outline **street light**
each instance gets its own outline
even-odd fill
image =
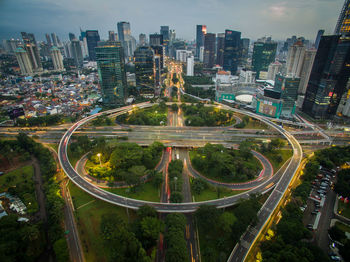
[[[97,155],[99,159],[100,165],[100,167],[102,167],[101,158],[101,153],[98,153]]]

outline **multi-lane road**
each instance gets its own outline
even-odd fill
[[[59,158],[62,168],[70,179],[79,187],[88,193],[98,198],[111,203],[114,204],[131,208],[136,209],[143,205],[147,204],[152,206],[160,212],[193,212],[202,204],[214,205],[218,207],[225,207],[233,205],[241,198],[249,198],[250,194],[256,193],[264,191],[269,184],[269,180],[250,190],[241,194],[221,199],[195,203],[180,203],[176,204],[172,203],[157,203],[131,199],[113,194],[103,190],[90,183],[90,182],[81,177],[74,169],[69,162],[67,154],[67,148],[69,140],[74,132],[80,127],[101,114],[97,114],[81,120],[73,125],[64,135],[61,140],[59,147]],[[275,124],[258,116],[264,122],[274,128],[287,138],[294,148],[293,161],[298,161],[300,153],[296,153],[295,144],[300,146],[296,140],[284,130]],[[296,169],[295,165],[290,165],[287,172],[282,176],[280,183],[289,183],[289,178],[286,174],[293,173]],[[121,108],[104,112],[104,114],[120,112],[126,112],[132,108],[131,106]],[[137,105],[139,108],[152,106],[147,103]],[[254,117],[258,117],[251,113],[247,113]]]

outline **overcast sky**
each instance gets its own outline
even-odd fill
[[[227,29],[242,31],[242,37],[255,39],[265,36],[271,36],[276,40],[283,40],[293,35],[301,36],[314,41],[318,29],[325,29],[327,34],[332,34],[341,9],[345,0],[287,0],[283,1],[273,0],[55,0],[0,0],[0,39],[19,38],[21,31],[31,32],[35,34],[37,40],[44,40],[44,34],[54,32],[59,36],[61,40],[67,40],[69,31],[78,34],[80,26],[83,30],[92,29],[98,29],[101,37],[106,39],[108,30],[117,31],[116,27],[117,21],[129,21],[131,25],[131,33],[138,39],[139,33],[150,33],[159,32],[160,25],[169,25],[171,29],[175,29],[177,38],[190,40],[195,39],[195,24],[206,24],[208,32],[219,33]]]

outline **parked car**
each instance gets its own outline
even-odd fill
[[[314,211],[312,211],[311,214],[313,215],[317,215],[318,212]]]

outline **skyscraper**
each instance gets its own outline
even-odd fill
[[[241,32],[230,30],[225,30],[225,41],[224,46],[225,44],[224,53],[224,58],[223,69],[231,72],[232,75],[236,74],[238,65],[239,64],[240,54],[240,52]]]
[[[140,34],[139,35],[139,45],[142,46],[146,45],[147,41],[146,35],[142,33]]]
[[[246,38],[242,38],[241,41],[241,56],[242,60],[246,60],[248,57],[249,47],[250,43],[250,39]]]
[[[335,29],[334,34],[336,35],[340,34],[344,35],[348,35],[350,32],[350,0],[345,0],[344,4],[338,19]]]
[[[76,37],[74,33],[69,33],[69,40],[71,41],[75,39],[76,39]]]
[[[129,38],[131,35],[130,23],[128,22],[124,22],[118,22],[117,25],[119,41],[122,43],[127,40],[129,40]]]
[[[149,37],[149,42],[150,46],[159,46],[163,45],[163,35],[155,33],[156,34],[150,34]]]
[[[27,53],[22,47],[18,47],[15,51],[15,54],[19,65],[21,70],[21,74],[24,75],[29,75],[33,73],[33,69]]]
[[[24,49],[25,49],[28,55],[30,61],[32,65],[33,70],[36,71],[42,71],[42,64],[41,62],[39,53],[38,48],[35,44],[29,43],[28,43],[24,45]]]
[[[287,63],[286,68],[286,73],[288,76],[295,77],[300,77],[303,63],[305,54],[305,47],[301,41],[298,41],[290,47],[288,51]]]
[[[54,68],[54,70],[61,71],[65,70],[64,69],[63,60],[63,58],[59,50],[56,46],[53,46],[50,51],[51,52],[51,56]]]
[[[155,54],[154,57],[154,75],[155,85],[156,87],[160,87],[161,83],[161,78],[162,60],[161,56],[157,54]]]
[[[46,33],[45,35],[46,39],[48,45],[51,46],[52,44],[51,40],[50,35]]]
[[[281,99],[283,100],[282,107],[281,115],[288,117],[291,117],[295,112],[296,103],[298,94],[298,89],[300,81],[300,78],[296,77],[288,76],[284,76],[280,74],[277,74],[275,80],[275,84],[274,89],[281,92]]]
[[[204,45],[204,36],[207,32],[207,28],[206,25],[197,25],[196,30],[196,56],[198,59],[200,51],[200,47],[203,47]]]
[[[96,58],[98,69],[99,78],[102,91],[102,97],[104,105],[113,106],[117,106],[125,104],[125,101],[127,97],[127,85],[125,68],[124,59],[124,54],[120,42],[107,42],[103,43],[100,43],[98,47],[96,47]]]
[[[71,46],[70,51],[71,49],[71,55],[73,58],[76,66],[78,67],[82,67],[83,63],[83,55],[81,46],[80,41],[75,39],[71,41]]]
[[[115,32],[113,31],[108,31],[109,41],[116,41],[115,34]]]
[[[268,66],[275,60],[277,45],[277,43],[270,41],[258,41],[254,43],[252,62],[253,71],[257,72],[256,73],[256,78],[259,79],[261,70],[262,71],[266,71],[268,70]]]
[[[272,80],[274,81],[276,77],[277,74],[281,71],[282,65],[280,62],[276,61],[275,62],[270,64],[268,68],[267,80]]]
[[[194,57],[193,55],[188,57],[187,56],[187,61],[186,70],[187,68],[186,72],[187,70],[186,75],[189,76],[194,76]]]
[[[161,26],[160,29],[160,34],[162,35],[163,39],[163,45],[165,48],[165,52],[168,56],[169,52],[169,47],[170,39],[169,30],[169,26]]]
[[[207,33],[204,37],[204,67],[208,68],[212,68],[214,66],[215,62],[215,51],[216,35],[213,33]]]
[[[221,67],[223,66],[224,58],[224,50],[225,44],[224,46],[225,40],[225,34],[223,33],[218,33],[217,36],[217,46],[216,51],[217,49],[216,60],[216,64],[221,66]]]
[[[317,36],[315,42],[315,49],[318,49],[319,44],[320,40],[323,35],[325,31],[326,30],[319,30],[317,34]]]
[[[346,91],[350,73],[350,38],[337,35],[330,36],[322,36],[313,65],[305,96],[304,102],[302,107],[302,111],[315,118],[327,119],[332,117],[336,114],[341,98]]]
[[[141,86],[144,85],[148,87],[154,87],[154,81],[153,77],[154,73],[154,64],[153,57],[154,53],[152,49],[150,47],[146,46],[140,46],[135,50],[134,55],[135,72],[136,78],[136,82],[137,86]]]
[[[86,33],[86,37],[88,50],[89,56],[90,61],[96,61],[96,53],[95,48],[99,45],[97,44],[100,40],[100,37],[98,31],[99,30],[87,30]]]
[[[28,44],[28,43],[36,45],[36,42],[34,34],[31,33],[21,32],[21,34],[24,44]]]
[[[305,95],[306,91],[306,90],[310,76],[313,65],[317,50],[315,49],[310,49],[305,51],[304,60],[302,66],[300,77],[301,78],[299,87],[298,92],[298,94],[303,95]]]
[[[58,42],[57,37],[55,33],[51,33],[52,42],[53,46],[58,46]]]

